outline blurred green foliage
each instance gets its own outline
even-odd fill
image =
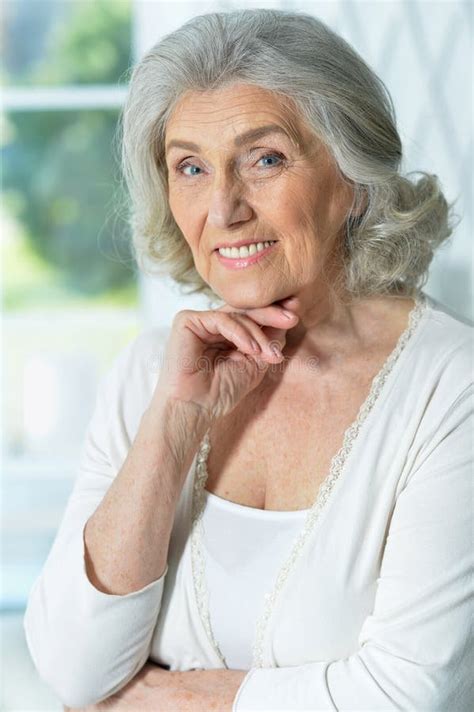
[[[72,5],[72,10],[67,22],[58,23],[49,37],[49,49],[43,56],[43,61],[35,67],[33,78],[36,84],[86,84],[95,83],[114,84],[121,80],[131,63],[131,0],[76,0]],[[67,5],[71,7],[70,0]]]
[[[39,293],[37,281],[29,300],[26,292],[36,282],[30,269],[28,282],[15,282],[14,275],[25,281],[25,271],[12,270],[5,278],[4,304],[6,308],[22,308],[51,300],[53,293],[69,295],[71,300],[101,298],[106,291],[114,301],[130,305],[136,301],[136,267],[132,257],[125,207],[126,197],[121,187],[118,167],[114,157],[114,140],[119,110],[71,110],[64,111],[16,111],[8,114],[3,135],[2,177],[5,209],[20,227],[17,231],[35,254],[29,265],[44,263],[48,282],[43,284],[43,294]],[[49,50],[34,71],[34,85],[116,83],[130,65],[131,37],[131,10],[129,1],[96,0],[92,2],[75,2],[66,22],[58,23],[51,35]],[[12,258],[4,265],[12,267]]]

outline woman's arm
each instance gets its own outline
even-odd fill
[[[124,348],[99,386],[94,412],[87,430],[76,481],[49,555],[30,593],[23,623],[28,647],[39,675],[52,689],[63,703],[74,708],[96,703],[116,692],[135,676],[149,658],[153,632],[159,613],[164,586],[169,535],[177,494],[186,464],[176,456],[180,446],[171,447],[168,427],[174,426],[173,439],[179,431],[183,437],[188,426],[197,431],[197,422],[178,420],[165,409],[160,420],[158,410],[150,410],[148,348],[157,349],[148,332]],[[193,434],[186,433],[187,447],[192,446]]]
[[[120,691],[98,704],[79,709],[63,707],[65,712],[206,712],[213,710],[217,712],[231,712],[234,698],[247,671],[222,669],[180,671],[172,672],[164,669],[152,663],[146,663],[140,672]]]
[[[169,543],[177,504],[187,472],[207,426],[199,420],[198,411],[181,403],[156,401],[143,414],[136,437],[122,467],[98,507],[86,523],[84,534],[86,552],[87,572],[94,586],[105,593],[115,595],[125,595],[141,589],[162,576],[166,568]]]

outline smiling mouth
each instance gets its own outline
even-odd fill
[[[276,240],[271,240],[262,242],[252,243],[239,247],[220,247],[215,250],[224,257],[237,259],[238,258],[243,258],[251,256],[263,251],[276,242]]]

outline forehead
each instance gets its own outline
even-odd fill
[[[239,142],[239,137],[243,134],[259,128],[272,126],[283,131],[278,134],[283,139],[285,133],[290,140],[297,145],[309,140],[309,135],[291,99],[279,96],[263,88],[244,84],[238,84],[216,90],[203,92],[188,92],[180,100],[169,119],[166,128],[166,147],[170,146],[171,141],[193,139],[199,142],[211,136],[219,139],[219,143],[232,142]]]

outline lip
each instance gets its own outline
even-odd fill
[[[261,239],[259,240],[252,240],[254,241],[243,240],[233,243],[220,243],[215,246],[214,250],[217,250],[222,247],[230,247],[230,248],[234,247],[238,248],[242,246],[254,244],[258,244],[260,242],[264,242],[269,240],[265,240]]]
[[[223,266],[230,269],[242,269],[254,264],[267,255],[270,251],[274,249],[278,243],[276,240],[274,243],[261,251],[247,257],[237,258],[228,258],[220,254],[216,248],[215,252],[217,257]],[[251,243],[243,243],[246,244],[253,244]]]

